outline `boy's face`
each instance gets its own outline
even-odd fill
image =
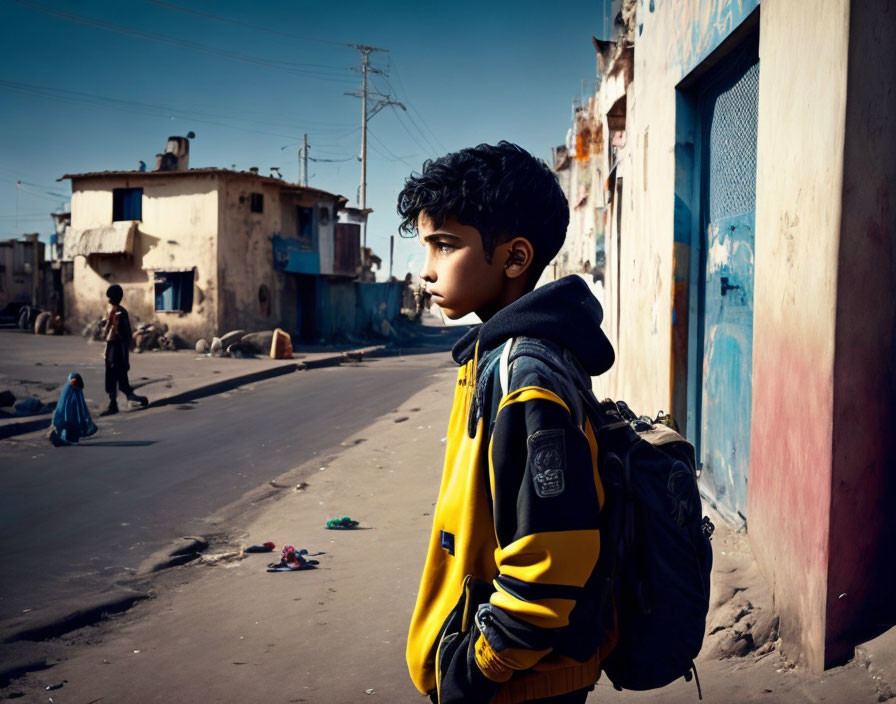
[[[503,306],[505,282],[504,262],[507,252],[499,245],[495,250],[490,264],[486,259],[480,232],[474,227],[461,224],[453,217],[448,218],[440,228],[436,228],[427,214],[423,212],[419,216],[417,224],[418,237],[426,249],[426,259],[420,274],[432,296],[432,301],[438,305],[449,319],[457,319],[471,312],[476,313],[484,322]]]

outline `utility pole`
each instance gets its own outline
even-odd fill
[[[308,136],[306,132],[303,137],[303,146],[301,150],[301,160],[300,164],[301,168],[301,185],[305,187],[308,185],[307,178],[308,152],[309,147],[308,144]]]
[[[388,50],[365,45],[353,45],[361,54],[361,65],[359,70],[362,75],[361,93],[345,93],[356,97],[360,97],[362,101],[361,152],[361,176],[359,194],[360,207],[362,211],[366,210],[367,139],[367,122],[383,108],[389,105],[396,105],[406,111],[405,105],[377,91],[370,91],[368,85],[368,74],[372,73],[385,75],[385,71],[370,66],[370,53],[375,52],[388,53]],[[362,248],[366,246],[367,216],[365,212],[362,227]],[[374,106],[368,110],[368,96],[369,92],[378,99]]]
[[[389,281],[392,281],[393,269],[394,242],[395,236],[390,234],[389,264]]]

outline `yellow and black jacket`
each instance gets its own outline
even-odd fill
[[[601,657],[612,644],[611,625],[599,611],[600,598],[589,581],[600,551],[599,509],[604,497],[598,472],[595,432],[581,410],[580,388],[590,388],[590,378],[607,370],[615,360],[612,347],[600,328],[602,309],[581,279],[568,277],[527,294],[466,335],[454,348],[454,358],[460,365],[454,402],[449,422],[445,463],[427,558],[408,637],[407,660],[415,686],[441,704],[476,702],[506,704],[559,695],[590,686],[599,678]],[[513,337],[508,388],[502,390],[498,378],[499,359],[505,343]]]

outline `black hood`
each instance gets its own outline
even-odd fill
[[[523,336],[548,340],[568,349],[579,361],[590,376],[596,376],[610,369],[615,359],[613,347],[600,327],[603,315],[602,308],[583,280],[576,276],[567,276],[528,293],[501,310],[485,323],[473,328],[455,344],[452,354],[457,364],[464,364],[473,356],[476,340],[479,339],[480,352],[493,349],[509,338]]]

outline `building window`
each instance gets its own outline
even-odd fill
[[[142,220],[142,204],[143,188],[118,188],[113,190],[113,221]]]
[[[263,193],[250,193],[250,212],[261,213],[263,212]]]
[[[194,273],[192,270],[184,272],[155,272],[155,311],[191,312],[193,302],[193,293]]]
[[[297,239],[305,246],[309,248],[313,248],[314,240],[313,234],[314,216],[314,209],[300,206],[296,206]]]

